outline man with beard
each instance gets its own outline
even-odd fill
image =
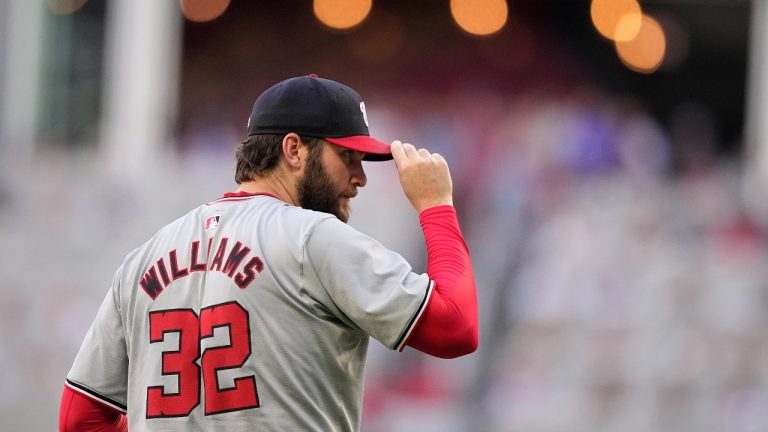
[[[366,108],[358,93],[342,84],[313,75],[288,79],[270,88],[256,100],[248,125],[249,138],[236,150],[236,191],[197,208],[159,231],[153,238],[127,256],[115,277],[67,377],[60,412],[60,431],[110,430],[163,431],[357,431],[360,427],[364,369],[369,336],[398,352],[408,346],[440,358],[455,358],[475,351],[478,342],[477,297],[471,264],[452,203],[452,186],[448,166],[441,156],[395,140],[390,146],[369,136]],[[426,272],[417,274],[401,256],[346,224],[350,211],[350,201],[367,182],[362,162],[394,159],[403,191],[419,215],[429,256]]]

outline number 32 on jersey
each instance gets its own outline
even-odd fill
[[[164,341],[166,333],[179,333],[179,348],[175,351],[162,351],[162,375],[176,375],[178,380],[178,393],[166,393],[164,386],[152,386],[147,388],[147,418],[180,417],[188,416],[200,404],[201,376],[205,393],[205,416],[260,407],[254,375],[235,378],[233,388],[219,389],[218,371],[242,367],[251,354],[251,344],[248,312],[238,302],[227,302],[202,309],[199,316],[191,309],[174,309],[149,312],[150,343],[159,343]],[[201,356],[201,339],[212,337],[216,327],[228,327],[230,344],[205,349]]]

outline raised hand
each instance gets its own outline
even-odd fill
[[[417,150],[414,146],[408,143],[404,144],[396,140],[391,145],[392,153],[399,175],[402,188],[407,198],[418,213],[428,208],[443,205],[453,205],[452,194],[452,182],[448,165],[445,159],[439,154],[430,152],[423,148]]]

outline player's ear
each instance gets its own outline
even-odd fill
[[[306,150],[304,147],[306,147],[301,141],[300,137],[295,133],[288,133],[283,137],[282,144],[282,150],[283,156],[288,166],[292,168],[301,169],[302,164]]]

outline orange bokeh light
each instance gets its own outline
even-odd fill
[[[506,23],[508,18],[508,8],[506,0],[450,0],[450,7],[451,13],[456,23],[465,31],[471,34],[481,36],[485,36],[493,34],[501,30]]]
[[[608,39],[616,41],[628,41],[633,39],[637,34],[641,25],[642,10],[637,0],[592,0],[590,11],[593,24],[600,34]]]
[[[180,6],[183,16],[190,21],[197,22],[206,22],[216,19],[224,13],[230,4],[230,0],[180,0]]]
[[[651,73],[658,69],[662,62],[666,51],[666,38],[662,27],[656,20],[644,14],[640,29],[635,38],[630,41],[622,42],[616,42],[616,50],[621,60],[626,66],[635,71],[643,73]]]
[[[349,29],[358,25],[363,22],[370,12],[372,7],[372,0],[314,0],[313,7],[314,13],[318,20],[325,25],[332,28],[342,30]]]

